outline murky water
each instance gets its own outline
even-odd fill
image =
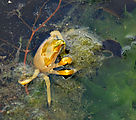
[[[10,1],[1,0],[0,3],[0,79],[0,119],[5,120],[52,120],[136,120],[136,53],[135,55],[136,48],[136,8],[136,2],[132,0],[123,1],[119,0],[103,1],[98,0],[94,1],[89,0],[79,1],[78,0],[72,1],[66,0],[62,2],[59,11],[40,29],[36,32],[29,47],[30,52],[27,54],[26,69],[23,69],[24,52],[26,48],[28,40],[29,40],[32,33],[32,28],[35,29],[54,12],[58,5],[59,1],[53,0],[44,1],[30,0],[8,0]],[[34,71],[33,58],[38,48],[42,42],[50,36],[50,32],[54,30],[60,31],[66,43],[66,49],[65,53],[60,53],[56,62],[60,61],[62,57],[68,56],[73,59],[73,63],[64,67],[70,69],[74,68],[78,70],[76,73],[68,77],[59,76],[50,74],[52,102],[50,108],[47,104],[46,84],[41,75],[28,84],[29,95],[26,95],[25,88],[18,83],[24,73],[29,77],[33,75]],[[37,15],[41,16],[36,20]]]

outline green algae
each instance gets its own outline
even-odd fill
[[[68,54],[72,59],[73,62],[72,63],[73,67],[78,70],[85,71],[81,73],[83,74],[78,74],[82,76],[85,74],[88,75],[94,72],[95,70],[95,68],[99,68],[100,65],[101,67],[102,61],[105,57],[103,56],[101,48],[102,48],[102,44],[100,40],[98,39],[102,39],[95,34],[90,32],[91,33],[89,33],[87,28],[83,28],[77,29],[72,28],[70,29],[66,29],[63,33],[64,39],[66,40],[67,48],[68,50],[69,48],[69,54]]]
[[[136,102],[136,80],[135,82],[136,77],[135,64],[136,57],[135,53],[136,49],[135,45],[131,50],[126,52],[126,57],[120,58],[112,58],[105,61],[101,68],[98,72],[99,75],[95,77],[92,79],[83,79],[82,81],[85,85],[87,89],[85,96],[91,101],[86,108],[92,115],[93,120],[119,120],[135,120],[136,114],[135,104]]]

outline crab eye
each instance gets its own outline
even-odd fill
[[[58,47],[60,45],[65,45],[65,44],[64,40],[59,39],[58,41],[57,39],[57,43],[56,41],[54,48]]]
[[[56,37],[59,41],[59,38],[56,34]]]

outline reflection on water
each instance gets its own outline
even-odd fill
[[[2,0],[0,2],[0,82],[0,119],[6,120],[13,119],[24,119],[45,120],[43,119],[52,120],[52,119],[59,120],[123,120],[135,120],[136,116],[136,93],[136,57],[135,53],[136,49],[135,43],[136,29],[136,8],[135,10],[136,4],[135,0],[108,0],[104,1],[96,0],[79,0],[68,0],[62,1],[60,9],[51,20],[46,23],[35,35],[32,40],[30,47],[29,46],[30,51],[27,57],[27,61],[26,70],[24,71],[23,59],[24,57],[24,52],[32,31],[32,27],[35,29],[46,19],[51,15],[56,8],[59,1],[53,0],[44,1],[28,0],[12,0],[9,2]],[[50,75],[51,83],[52,101],[50,109],[47,105],[46,88],[44,81],[40,76],[28,85],[29,95],[26,95],[24,88],[17,83],[25,71],[28,77],[32,75],[34,69],[33,62],[33,57],[37,49],[44,39],[48,38],[50,31],[58,29],[61,32],[67,44],[66,53],[61,53],[57,60],[57,63],[61,57],[68,56],[73,57],[73,64],[70,66],[80,69],[75,75],[71,76],[66,79],[62,76]],[[106,50],[112,52],[113,56],[107,57],[103,54],[104,50],[102,44],[106,43],[106,39],[113,41],[107,44]],[[37,15],[40,15],[39,20],[36,19]]]

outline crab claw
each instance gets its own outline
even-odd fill
[[[68,57],[63,57],[65,58],[62,58],[60,62],[59,61],[58,65],[62,65],[71,64],[72,62],[72,58]]]
[[[70,75],[74,74],[77,70],[75,69],[71,69],[73,70],[62,70],[56,71],[58,75]]]

